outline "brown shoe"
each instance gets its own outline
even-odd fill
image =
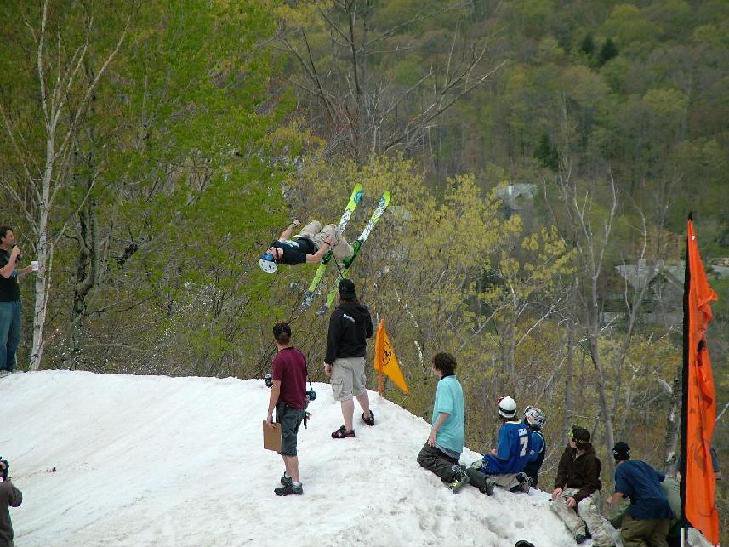
[[[335,431],[331,434],[332,438],[338,439],[351,437],[355,437],[355,430],[347,431],[343,424],[339,429]]]

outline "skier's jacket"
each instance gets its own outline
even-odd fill
[[[546,445],[543,434],[538,430],[531,430],[530,433],[531,438],[530,459],[528,463],[524,466],[524,471],[530,478],[534,479],[532,486],[536,486],[538,478],[538,473],[544,461],[546,450]]]
[[[481,471],[488,475],[508,474],[521,472],[531,457],[530,450],[531,440],[528,426],[518,421],[510,421],[505,423],[499,428],[497,454],[484,454]]]
[[[13,545],[14,534],[8,508],[8,506],[16,507],[20,506],[22,499],[22,494],[10,481],[0,482],[0,546]]]
[[[333,364],[336,358],[361,357],[366,356],[366,340],[372,337],[374,329],[370,313],[366,306],[358,303],[350,302],[343,302],[333,311],[329,323],[325,363]]]
[[[597,458],[594,448],[587,442],[584,454],[578,455],[577,449],[573,449],[568,445],[562,455],[559,463],[557,475],[555,479],[555,488],[577,488],[580,490],[572,497],[578,502],[591,495],[596,491],[601,489],[600,475],[601,471],[601,461]]]

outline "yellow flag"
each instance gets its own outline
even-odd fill
[[[381,320],[378,326],[375,341],[374,366],[375,369],[390,378],[393,383],[402,391],[407,394],[410,393],[401,370],[391,342],[384,328],[384,320]]]

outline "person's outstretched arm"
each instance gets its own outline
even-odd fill
[[[280,235],[278,241],[285,241],[290,239],[293,231],[294,227],[298,226],[301,223],[295,219],[292,223],[285,228]]]
[[[331,244],[327,241],[324,241],[321,246],[317,252],[313,254],[306,254],[306,263],[320,263],[327,251],[331,248]]]

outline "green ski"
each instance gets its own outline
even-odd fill
[[[316,271],[315,275],[305,293],[300,309],[308,308],[311,304],[326,271],[327,267],[333,256],[332,250],[329,250],[324,256]],[[363,186],[360,184],[356,184],[352,192],[348,203],[337,227],[337,235],[341,236],[358,204],[362,201],[364,195]]]
[[[363,245],[368,238],[373,229],[389,205],[391,196],[389,191],[385,191],[381,197],[367,224],[357,240],[352,243],[353,255],[344,260],[344,269],[340,273],[341,278],[348,278],[350,267],[359,253]],[[335,283],[329,291],[325,304],[317,310],[317,315],[323,315],[327,310],[331,308],[338,289],[338,283]]]

